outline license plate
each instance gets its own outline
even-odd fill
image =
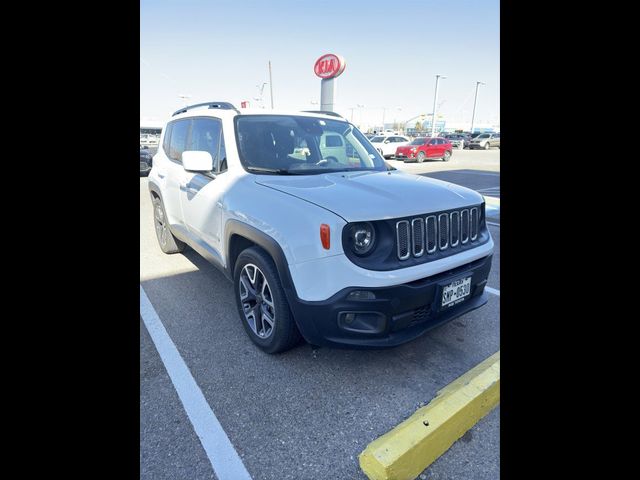
[[[471,288],[471,277],[464,277],[466,278],[459,279],[443,287],[442,296],[442,300],[441,307],[450,307],[464,301],[469,296]]]

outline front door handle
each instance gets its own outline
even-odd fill
[[[180,188],[181,190],[189,193],[196,194],[198,193],[200,189],[199,188],[195,188],[191,186],[191,183],[186,183],[188,184],[180,184]]]

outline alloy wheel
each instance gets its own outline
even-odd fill
[[[239,294],[245,319],[253,332],[259,337],[265,339],[269,337],[273,332],[276,316],[274,302],[271,289],[262,271],[254,264],[249,263],[243,267],[240,275],[239,284]]]
[[[154,218],[155,228],[158,240],[162,247],[166,246],[167,238],[167,227],[165,219],[164,211],[159,201],[156,201],[155,204],[154,214]]]

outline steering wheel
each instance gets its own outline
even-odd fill
[[[332,156],[329,156],[325,158],[316,163],[317,166],[324,165],[331,163],[339,163],[337,159],[338,158],[336,158]]]

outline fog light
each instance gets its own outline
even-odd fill
[[[347,300],[354,300],[358,301],[367,300],[374,300],[376,297],[374,293],[370,291],[363,291],[355,290],[357,291],[353,291],[348,295]]]
[[[384,331],[386,324],[386,316],[380,312],[340,312],[338,316],[338,325],[341,329],[352,332],[370,334],[377,334]]]

